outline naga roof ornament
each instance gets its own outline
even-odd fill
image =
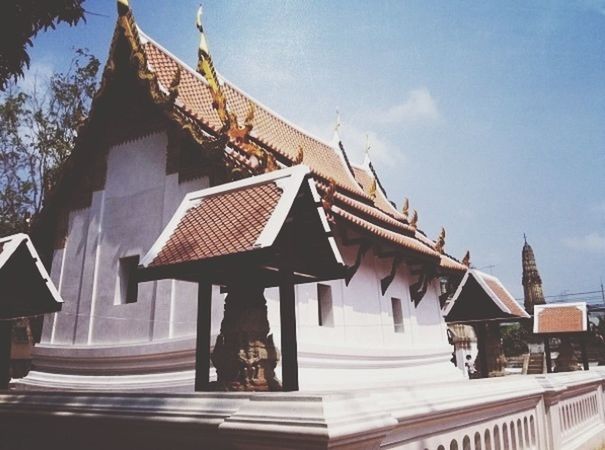
[[[435,243],[435,249],[440,253],[444,253],[445,243],[446,231],[444,227],[442,227],[438,237]]]
[[[249,100],[249,108],[243,126],[240,126],[235,112],[229,110],[226,97],[219,81],[209,50],[202,23],[202,9],[200,5],[196,18],[196,26],[200,33],[200,41],[198,51],[198,59],[197,70],[205,79],[208,83],[213,101],[212,105],[218,115],[220,120],[223,125],[221,133],[227,135],[240,149],[244,151],[251,160],[252,166],[255,171],[261,173],[278,169],[278,164],[273,156],[250,140],[250,132],[252,131],[255,111],[253,103]]]
[[[468,249],[462,260],[462,264],[470,268],[471,263],[471,259],[470,252]]]
[[[418,213],[416,209],[414,209],[413,212],[409,225],[413,228],[415,229],[417,228],[418,218]]]
[[[228,129],[230,120],[229,114],[227,108],[226,98],[221,88],[219,80],[215,70],[213,62],[209,52],[209,48],[202,24],[202,7],[200,4],[196,17],[196,26],[200,33],[200,41],[198,51],[198,58],[197,71],[204,76],[209,85],[211,94],[213,99],[213,106],[225,128]]]
[[[406,197],[405,196],[402,208],[402,214],[407,220],[409,213],[409,199]]]

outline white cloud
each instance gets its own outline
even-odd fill
[[[575,250],[592,252],[599,253],[605,253],[605,236],[597,232],[593,232],[584,236],[567,238],[563,240],[564,244],[568,247]]]
[[[386,112],[376,115],[377,122],[392,124],[399,123],[403,123],[407,124],[433,122],[439,119],[440,115],[436,101],[426,87],[421,87],[408,92],[407,99],[402,103],[390,107]]]

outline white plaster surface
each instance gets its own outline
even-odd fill
[[[65,300],[62,312],[46,320],[43,341],[36,349],[38,371],[36,384],[42,386],[45,371],[64,373],[83,379],[73,383],[87,385],[85,377],[113,374],[148,376],[167,368],[178,354],[181,362],[179,380],[187,377],[186,371],[193,368],[197,299],[197,284],[170,280],[140,283],[138,302],[127,304],[115,300],[120,258],[146,253],[170,219],[186,193],[207,187],[207,179],[202,178],[180,183],[177,174],[165,175],[167,137],[164,131],[111,147],[108,154],[106,185],[104,191],[94,192],[91,207],[70,213],[66,249],[56,250],[53,260],[51,275]],[[332,291],[334,325],[319,327],[317,289],[315,282],[296,286],[297,327],[301,389],[327,389],[368,385],[377,381],[385,385],[429,377],[459,378],[460,374],[449,362],[453,350],[447,343],[445,325],[441,316],[436,285],[431,287],[418,307],[413,306],[409,293],[410,277],[408,265],[402,263],[385,295],[381,294],[380,279],[390,274],[393,258],[380,258],[372,248],[365,253],[360,267],[348,285],[342,280],[329,281]],[[266,289],[269,321],[276,345],[280,346],[279,299],[278,289]],[[212,321],[212,343],[219,331],[224,307],[224,296],[216,286],[213,290]],[[400,298],[402,306],[404,333],[394,333],[391,297]],[[347,265],[353,264],[359,247],[336,235],[339,248]],[[185,347],[176,353],[165,348],[170,341]],[[71,356],[85,350],[86,365]],[[142,352],[147,355],[148,365],[136,356]],[[183,389],[180,380],[172,387]],[[169,389],[169,383],[162,381],[164,388]]]

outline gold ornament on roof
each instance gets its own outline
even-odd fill
[[[369,196],[373,199],[375,199],[377,194],[377,182],[375,176],[372,180],[372,182],[369,188],[369,193],[368,191]]]
[[[179,87],[181,79],[181,68],[177,66],[177,70],[176,70],[172,80],[169,87],[169,94],[168,103],[174,103],[178,94]]]
[[[466,266],[466,267],[470,267],[471,263],[470,251],[467,250],[462,260],[462,264]]]
[[[414,209],[413,212],[412,216],[410,220],[410,226],[414,228],[417,228],[418,216],[417,210]]]
[[[304,151],[302,145],[300,145],[299,144],[297,153],[293,160],[293,163],[296,165],[300,164],[303,162],[304,158]]]
[[[402,214],[407,220],[409,213],[409,199],[406,197],[405,196],[402,208]]]
[[[443,253],[444,252],[445,244],[446,231],[444,227],[442,227],[439,235],[435,243],[435,248],[439,253]]]
[[[202,8],[200,4],[196,17],[196,26],[200,33],[200,41],[198,51],[198,58],[197,71],[204,76],[209,85],[211,94],[213,99],[213,107],[217,112],[219,118],[225,129],[229,129],[229,124],[230,118],[227,109],[226,97],[223,92],[210,55],[208,45],[202,25]]]

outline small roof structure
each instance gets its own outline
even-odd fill
[[[534,310],[534,324],[533,333],[538,334],[582,333],[587,331],[588,322],[587,317],[587,306],[585,302],[579,302],[575,303],[535,305]]]
[[[0,238],[0,320],[33,316],[60,311],[63,301],[60,296],[43,264],[28,235],[24,234],[17,234]]]
[[[518,304],[509,292],[497,278],[474,269],[469,269],[465,274],[458,287],[452,299],[443,311],[447,322],[461,322],[517,318],[530,318],[526,311]]]
[[[195,281],[203,274],[217,284],[227,285],[243,277],[256,279],[265,286],[279,286],[279,271],[284,263],[290,266],[296,283],[343,277],[345,266],[333,236],[319,196],[306,166],[300,165],[189,193],[185,198],[168,224],[141,262],[143,279],[173,278]]]

